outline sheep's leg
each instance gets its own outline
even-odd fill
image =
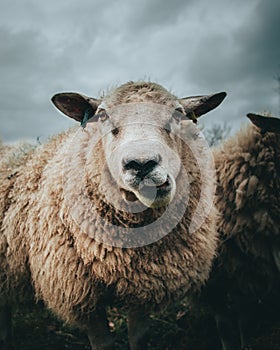
[[[3,305],[1,306],[0,307],[0,349],[3,350],[13,350],[14,348],[12,344],[12,331],[11,312],[11,308],[7,305]]]
[[[88,327],[88,336],[91,346],[91,350],[114,350],[115,348],[113,337],[109,330],[108,322],[106,312],[104,308],[98,308],[93,312],[90,323]]]
[[[240,346],[237,346],[236,341],[235,342],[236,337],[234,335],[234,328],[233,323],[228,315],[221,313],[216,313],[215,318],[218,331],[219,334],[222,347],[223,350],[236,350],[240,349]]]
[[[237,314],[238,323],[239,331],[239,335],[242,349],[250,349],[249,345],[252,340],[257,334],[257,329],[259,325],[260,318],[260,314],[262,306],[256,302],[255,298],[251,298],[245,294],[243,297],[239,297],[237,305],[238,305]]]
[[[274,243],[276,244],[271,244],[271,249],[275,264],[279,272],[280,272],[280,249],[279,244]]]
[[[246,319],[248,320],[242,319],[240,319],[238,323],[239,327],[240,339],[241,345],[241,349],[248,349],[249,347],[248,348],[250,338],[249,336],[250,326],[249,322],[252,320]]]
[[[249,349],[250,342],[256,334],[256,329],[258,325],[257,319],[258,321],[260,316],[258,307],[253,303],[252,305],[246,298],[241,305],[242,309],[241,307],[238,314],[238,323],[240,340],[242,349]]]
[[[132,350],[140,350],[147,349],[148,336],[148,332],[150,324],[150,319],[148,314],[143,308],[131,308],[128,313],[128,333],[130,348]]]

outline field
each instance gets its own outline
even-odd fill
[[[210,316],[204,314],[199,317],[194,317],[191,313],[183,304],[161,315],[151,315],[150,339],[149,350],[221,350],[214,322]],[[29,307],[23,305],[14,311],[13,321],[14,325],[15,348],[18,350],[90,350],[87,337],[76,329],[71,328],[63,324],[40,304]],[[125,315],[118,310],[114,308],[109,310],[109,315],[110,327],[116,339],[117,350],[128,350],[126,320]],[[252,343],[250,350],[280,350],[280,326],[261,333]]]

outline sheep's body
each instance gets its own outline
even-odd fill
[[[204,180],[206,186],[211,187],[214,182],[210,167],[209,179],[200,179],[196,161],[186,157],[181,159],[184,165],[191,170],[194,180],[190,186],[191,195],[187,211],[176,227],[167,235],[157,242],[138,248],[121,248],[99,242],[81,230],[79,223],[75,222],[68,209],[72,207],[81,211],[84,221],[91,220],[88,225],[94,224],[96,235],[110,229],[100,221],[100,215],[110,222],[128,227],[136,227],[146,224],[161,215],[161,209],[148,208],[143,212],[132,214],[119,212],[107,202],[102,190],[114,192],[116,185],[112,179],[106,182],[107,189],[100,189],[100,176],[106,163],[104,153],[100,144],[95,145],[97,152],[92,161],[93,167],[88,168],[88,150],[92,144],[92,130],[96,127],[91,125],[77,135],[77,129],[73,129],[52,139],[48,143],[41,145],[13,165],[12,169],[5,161],[1,163],[0,211],[1,219],[0,244],[1,286],[0,293],[2,304],[15,299],[15,293],[26,288],[29,294],[32,283],[36,298],[41,299],[57,314],[63,319],[71,323],[75,323],[90,333],[92,328],[96,328],[95,333],[89,335],[93,349],[110,349],[113,345],[105,340],[106,330],[98,328],[104,320],[104,315],[100,309],[107,305],[118,303],[129,307],[137,305],[143,309],[156,309],[173,301],[184,297],[200,288],[208,276],[216,246],[216,211],[214,207],[198,230],[192,234],[188,233],[190,221],[199,200],[198,194]],[[151,100],[156,103],[173,104],[174,97],[161,88],[150,83],[141,85],[130,83],[119,89],[107,99],[107,105]],[[95,203],[95,209],[89,213],[87,208],[76,206],[77,202],[75,186],[85,179],[81,177],[80,168],[85,170],[87,196]],[[65,174],[71,178],[73,193],[65,192]],[[137,348],[137,341],[132,347]]]
[[[274,118],[255,116],[256,126],[263,122],[267,126],[262,129],[251,124],[227,141],[221,148],[216,150],[214,155],[217,169],[218,185],[217,207],[221,214],[218,221],[218,226],[221,243],[218,256],[204,295],[205,300],[214,310],[224,350],[242,348],[247,345],[253,330],[256,332],[258,322],[275,317],[279,320],[280,304],[279,300],[280,286],[280,203],[280,123]],[[269,129],[269,123],[278,124],[278,133],[275,127]],[[238,327],[240,331],[240,338],[241,346],[238,341]]]

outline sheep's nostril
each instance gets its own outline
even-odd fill
[[[159,164],[160,158],[161,157],[157,156],[152,159],[151,158],[147,159],[132,159],[124,160],[123,162],[123,166],[124,170],[132,170],[136,171],[138,176],[143,177],[144,177],[149,173]]]
[[[125,161],[123,162],[123,166],[125,170],[137,170],[137,171],[141,169],[142,165],[141,166],[141,162],[134,160],[130,160],[132,161]]]

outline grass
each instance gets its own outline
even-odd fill
[[[183,304],[161,314],[151,315],[150,339],[149,350],[221,350],[220,344],[213,319],[209,315],[203,314],[198,317],[194,316]],[[86,335],[82,333],[78,330],[65,325],[47,310],[40,303],[29,308],[25,306],[21,306],[16,309],[13,316],[15,348],[19,350],[91,350]],[[110,328],[115,337],[117,350],[128,350],[126,319],[126,315],[115,307],[108,311]],[[253,340],[251,350],[280,350],[280,327],[273,329],[265,334],[260,334],[258,338]]]

